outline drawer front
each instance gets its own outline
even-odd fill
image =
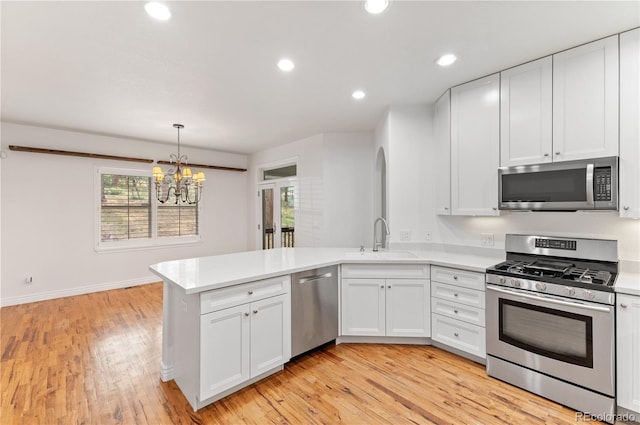
[[[453,347],[481,358],[486,358],[486,347],[485,328],[436,314],[432,314],[432,339],[446,345]]]
[[[454,302],[481,309],[485,309],[485,295],[484,291],[475,290],[453,285],[446,284],[434,281],[431,282],[432,288],[432,297]]]
[[[462,304],[436,298],[431,298],[431,312],[435,313],[455,319],[460,320],[479,326],[484,327],[485,325],[485,310],[483,309],[472,307]]]
[[[430,266],[427,264],[390,264],[369,263],[365,264],[342,264],[341,269],[343,278],[416,278],[429,279],[430,271]]]
[[[448,283],[476,290],[484,290],[485,284],[485,274],[481,273],[436,266],[431,266],[431,280],[444,283]]]
[[[222,309],[231,307],[286,293],[290,292],[290,275],[286,275],[268,279],[231,286],[202,293],[200,297],[200,314],[205,314]]]

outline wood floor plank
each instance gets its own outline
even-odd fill
[[[7,424],[212,424],[395,424],[576,424],[574,411],[487,376],[483,366],[434,347],[403,345],[349,344],[328,347],[294,359],[280,372],[194,413],[174,381],[161,382],[159,378],[162,328],[162,283],[0,308],[0,424]]]

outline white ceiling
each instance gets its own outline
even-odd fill
[[[636,1],[508,1],[392,1],[391,7],[381,15],[366,14],[360,1],[168,1],[173,17],[167,22],[156,21],[145,14],[142,1],[1,2],[1,120],[171,143],[175,143],[174,121],[186,125],[180,136],[183,144],[247,154],[323,132],[372,131],[390,105],[433,103],[446,88],[518,64],[640,25],[640,2]],[[434,59],[444,52],[454,52],[460,59],[447,70],[434,66]],[[277,70],[276,61],[285,56],[293,59],[297,67],[289,75]],[[353,90],[364,89],[368,96],[359,102],[350,97]]]

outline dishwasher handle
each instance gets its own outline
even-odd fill
[[[326,272],[328,273],[317,275],[311,276],[303,278],[300,278],[298,282],[301,284],[307,283],[311,283],[325,278],[329,278],[333,276],[334,275],[330,272]]]

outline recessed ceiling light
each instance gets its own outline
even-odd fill
[[[282,59],[278,62],[278,66],[280,70],[288,72],[289,71],[293,70],[295,66],[293,62],[289,59]]]
[[[387,8],[389,4],[389,0],[365,0],[364,5],[365,10],[370,13],[373,14],[377,14],[381,13]]]
[[[164,21],[168,20],[171,16],[171,13],[167,6],[157,2],[147,2],[145,5],[145,11],[151,16],[156,19]]]
[[[366,95],[363,91],[359,90],[357,90],[352,93],[352,97],[357,100],[363,99]]]
[[[457,59],[457,57],[453,54],[446,54],[439,57],[436,61],[436,63],[440,66],[448,66],[454,63]]]

